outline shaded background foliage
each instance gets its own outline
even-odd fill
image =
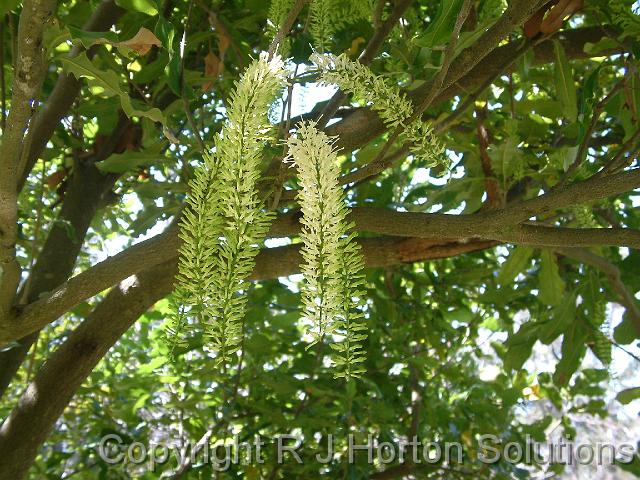
[[[195,337],[173,365],[158,338],[169,308],[166,298],[155,303],[122,337],[93,370],[57,422],[31,469],[32,478],[157,478],[177,467],[171,462],[148,472],[144,465],[108,465],[95,453],[98,440],[107,433],[117,433],[128,443],[165,439],[222,441],[237,432],[243,438],[293,433],[309,438],[301,450],[306,459],[324,450],[312,438],[333,433],[340,451],[349,432],[364,443],[369,433],[388,442],[415,435],[435,442],[458,441],[466,447],[464,463],[424,465],[369,465],[361,455],[353,466],[343,462],[276,465],[272,450],[265,449],[265,465],[235,465],[219,478],[277,478],[298,477],[397,478],[411,474],[418,478],[528,478],[543,471],[562,473],[562,466],[486,464],[477,461],[478,435],[494,433],[504,441],[524,442],[527,434],[542,442],[554,422],[569,439],[576,434],[572,423],[576,413],[605,418],[615,407],[613,397],[626,387],[639,387],[610,365],[612,343],[638,347],[632,317],[637,314],[640,264],[637,250],[600,245],[587,252],[621,273],[618,281],[594,262],[584,262],[557,244],[486,245],[457,251],[461,242],[444,234],[432,242],[445,252],[421,254],[426,262],[389,261],[385,268],[368,269],[367,376],[349,387],[336,379],[318,351],[308,350],[299,317],[298,277],[259,281],[250,290],[241,360],[232,371],[220,371],[208,358],[203,338]],[[106,257],[164,229],[181,209],[193,170],[224,121],[225,103],[242,69],[261,51],[269,49],[269,4],[262,1],[120,0],[110,6],[113,26],[86,27],[100,2],[61,2],[45,30],[44,41],[50,60],[39,100],[46,106],[62,76],[74,75],[85,79],[34,162],[19,199],[18,258],[24,271],[26,304]],[[613,159],[616,167],[637,166],[640,87],[638,72],[640,21],[632,2],[592,0],[551,34],[551,40],[527,38],[519,24],[483,63],[445,90],[425,112],[447,149],[444,166],[431,167],[402,152],[373,175],[348,185],[349,204],[425,213],[471,214],[510,204],[593,176]],[[370,65],[374,72],[416,95],[439,71],[462,1],[447,2],[412,1]],[[105,295],[105,291],[77,305],[39,334],[0,403],[1,416],[7,417],[51,352],[62,346]],[[363,113],[361,98],[350,98],[326,131],[340,136],[342,173],[353,173],[375,161],[390,135]],[[551,210],[538,216],[540,223],[563,227],[640,227],[635,190],[614,197]],[[381,16],[348,18],[329,36],[325,49],[355,58],[399,2],[384,2]],[[506,2],[482,0],[473,2],[455,52],[473,45],[504,13]],[[3,113],[8,111],[20,1],[2,5]],[[265,150],[263,190],[267,200],[284,184],[279,213],[296,209],[289,194],[297,186],[281,166],[282,146]],[[293,27],[287,48],[292,65],[307,65],[313,43],[306,7]],[[29,284],[46,252],[73,268],[52,285],[40,288]],[[211,478],[211,465],[184,465],[184,478]],[[313,91],[315,75],[300,67],[295,80]],[[295,108],[313,118],[327,106],[327,101]],[[275,122],[287,120],[286,97],[272,113]],[[629,388],[620,400],[629,404],[640,392]],[[541,351],[554,353],[539,363],[526,362]],[[624,303],[625,316],[614,315],[613,301]],[[631,304],[620,300],[619,284],[631,294]],[[638,475],[638,461],[623,468]],[[532,416],[538,405],[545,405],[544,415]],[[378,238],[365,227],[361,238]],[[141,43],[128,42],[143,30]],[[298,243],[294,235],[278,244]],[[67,252],[79,248],[77,259]]]

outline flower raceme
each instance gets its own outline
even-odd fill
[[[364,371],[362,364],[365,358],[362,349],[362,341],[366,339],[362,308],[364,292],[363,260],[359,246],[348,231],[354,227],[346,219],[348,211],[338,179],[340,173],[335,152],[329,138],[322,132],[318,131],[313,123],[303,123],[288,142],[289,154],[296,167],[301,188],[298,194],[298,199],[302,212],[302,228],[300,236],[303,243],[301,252],[304,262],[300,269],[305,277],[302,289],[303,315],[311,325],[308,332],[313,339],[310,346],[321,342],[327,337],[337,338],[337,342],[329,343],[334,351],[335,376],[348,378],[360,376]]]
[[[253,269],[258,248],[269,227],[272,215],[266,211],[258,194],[256,184],[260,174],[259,168],[265,143],[274,140],[273,131],[268,118],[268,109],[284,86],[286,77],[283,62],[278,56],[270,60],[264,53],[246,69],[228,103],[228,118],[219,137],[215,141],[214,153],[207,156],[190,183],[190,193],[180,225],[182,244],[179,254],[179,272],[176,278],[175,301],[178,305],[166,328],[166,335],[171,351],[185,344],[185,338],[197,322],[202,324],[218,362],[228,362],[239,347],[242,337],[242,324],[247,296],[242,294],[248,286],[247,278]]]
[[[376,75],[366,66],[356,61],[352,61],[344,54],[337,56],[329,54],[322,55],[314,52],[310,58],[316,65],[320,73],[320,78],[323,83],[337,85],[343,91],[365,101],[380,117],[387,128],[394,129],[400,126],[404,127],[399,140],[409,144],[411,153],[417,158],[424,160],[430,165],[434,165],[440,162],[442,153],[444,149],[436,137],[431,126],[419,118],[407,124],[407,120],[412,117],[414,110],[412,102],[396,87],[387,84],[382,77]]]

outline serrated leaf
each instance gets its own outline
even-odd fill
[[[163,127],[163,133],[168,131],[165,117],[158,108],[151,108],[143,110],[134,106],[130,97],[127,93],[123,91],[120,82],[120,78],[114,71],[108,70],[105,71],[98,68],[89,60],[85,53],[73,58],[61,58],[66,70],[72,73],[78,78],[82,77],[87,78],[89,82],[102,88],[106,96],[115,96],[119,97],[122,109],[128,117],[145,117],[155,122],[161,123]],[[169,138],[172,142],[176,138]]]
[[[97,32],[93,31],[86,31],[68,24],[67,27],[71,35],[72,40],[76,43],[79,41],[84,48],[88,48],[97,43],[117,43],[118,41],[117,33],[110,31]]]

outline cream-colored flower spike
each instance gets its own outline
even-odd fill
[[[348,232],[354,226],[347,222],[347,209],[343,192],[338,182],[339,172],[336,153],[330,140],[323,132],[318,131],[313,123],[304,123],[288,141],[289,154],[297,168],[301,188],[297,197],[303,214],[301,236],[303,246],[301,251],[304,262],[301,268],[305,280],[301,291],[304,308],[303,315],[313,326],[308,330],[313,339],[311,346],[326,339],[339,341],[331,342],[334,353],[333,359],[336,366],[335,376],[349,378],[359,376],[364,372],[362,342],[366,337],[362,311],[364,278],[362,272],[364,264],[359,246]]]
[[[372,109],[376,111],[386,126],[392,130],[403,124],[405,128],[399,138],[411,145],[410,151],[417,157],[426,160],[429,164],[434,165],[438,163],[444,148],[435,135],[430,125],[418,119],[408,124],[404,124],[412,115],[414,110],[411,102],[397,87],[388,85],[381,76],[377,76],[367,67],[356,61],[352,61],[344,54],[337,56],[329,54],[323,55],[315,53],[310,57],[320,71],[322,83],[338,85],[342,91],[352,94],[368,103]]]
[[[173,347],[181,344],[192,319],[202,322],[207,336],[219,362],[227,362],[240,345],[246,298],[243,294],[248,285],[247,278],[253,269],[259,244],[266,234],[272,217],[264,208],[256,188],[264,144],[274,140],[274,130],[268,120],[268,109],[284,87],[286,76],[282,59],[277,56],[270,60],[263,54],[251,63],[236,84],[236,89],[228,101],[228,118],[219,137],[215,140],[215,151],[196,172],[181,224],[181,246],[175,298],[180,304],[167,326],[167,338]]]

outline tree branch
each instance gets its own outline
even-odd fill
[[[6,120],[6,127],[3,131],[2,142],[0,146],[0,273],[0,316],[6,314],[14,295],[20,276],[20,268],[15,258],[15,247],[17,235],[17,179],[26,138],[31,136],[32,130],[25,134],[39,95],[46,72],[46,64],[44,56],[43,35],[45,24],[53,16],[56,6],[56,0],[25,0],[19,22],[16,65],[12,83],[11,109]]]
[[[42,444],[77,390],[98,362],[121,336],[157,299],[157,292],[170,286],[174,273],[175,261],[159,266],[114,288],[86,319],[50,357],[27,388],[16,406],[0,428],[0,478],[18,480],[25,478]]]
[[[278,30],[272,41],[268,52],[270,58],[274,56],[278,48],[288,34],[303,8],[310,0],[296,0],[295,4],[292,7],[282,25],[280,25]]]
[[[7,324],[3,325],[0,335],[0,343],[8,343],[40,329],[54,321],[75,305],[95,295],[127,277],[166,261],[177,262],[177,229],[172,229],[158,236],[134,246],[102,262],[64,283],[45,298],[36,301],[29,305],[15,318]],[[380,237],[360,240],[368,267],[386,266],[428,259],[443,258],[493,246],[497,242],[481,240],[468,242],[457,242],[453,240],[437,241],[420,238],[393,238]],[[299,254],[299,244],[284,247],[263,249],[257,257],[257,263],[250,279],[256,281],[290,275],[299,271],[299,265],[302,260]],[[169,293],[170,289],[163,292],[163,296]]]
[[[633,230],[625,228],[562,228],[538,225],[525,224],[506,229],[499,236],[501,241],[515,244],[524,245],[555,247],[569,246],[574,247],[609,246],[624,246],[640,250],[640,230]]]
[[[113,289],[66,341],[47,361],[30,384],[14,409],[0,429],[0,478],[20,479],[25,477],[40,447],[76,391],[98,362],[125,331],[151,306],[170,292],[177,269],[177,262],[173,260],[156,266],[134,277],[129,278]],[[367,267],[378,267],[400,263],[447,257],[491,247],[495,242],[472,242],[464,244],[437,245],[420,239],[361,239]],[[290,275],[298,272],[301,259],[298,245],[268,249],[259,254],[251,279],[255,280]]]
[[[505,209],[488,212],[485,215],[489,221],[497,220],[498,223],[503,225],[523,222],[535,216],[549,213],[556,210],[601,199],[631,191],[640,187],[640,168],[630,170],[607,176],[595,176],[583,181],[571,184],[562,189],[551,191],[543,195],[511,205]]]
[[[534,216],[571,205],[603,198],[630,190],[640,185],[640,169],[606,177],[590,179],[544,195],[497,210],[493,210],[471,215],[453,215],[410,212],[399,212],[373,207],[360,207],[352,210],[349,220],[354,222],[357,230],[398,237],[412,237],[413,244],[396,244],[390,249],[386,239],[362,239],[363,246],[369,241],[382,242],[379,248],[385,248],[383,255],[391,256],[390,264],[412,261],[407,253],[407,245],[419,244],[418,251],[423,252],[426,245],[430,248],[430,255],[434,254],[436,246],[443,245],[447,253],[452,243],[480,239],[486,242],[503,242],[540,246],[577,246],[622,245],[640,249],[640,231],[616,228],[606,229],[577,229],[541,226],[520,223]],[[118,281],[141,270],[177,257],[177,230],[173,228],[160,235],[134,246],[78,275],[54,290],[52,294],[27,306],[20,315],[3,325],[0,342],[9,342],[40,328],[55,320],[71,307],[109,287]],[[253,280],[288,275],[297,256],[297,247],[285,247],[281,249],[264,249],[260,255],[261,263],[254,273]],[[299,231],[299,212],[291,212],[277,217],[270,230],[268,237],[284,237],[296,235]],[[381,266],[377,256],[374,265]]]
[[[548,0],[516,0],[508,3],[508,7],[499,19],[475,42],[464,50],[455,58],[441,84],[445,89],[451,86],[468,73],[481,62],[484,69],[484,60],[491,52],[496,50],[500,42],[506,37],[517,27],[521,25],[545,4]],[[434,79],[417,88],[414,94],[423,100],[417,104],[420,104],[430,97],[438,79]]]

